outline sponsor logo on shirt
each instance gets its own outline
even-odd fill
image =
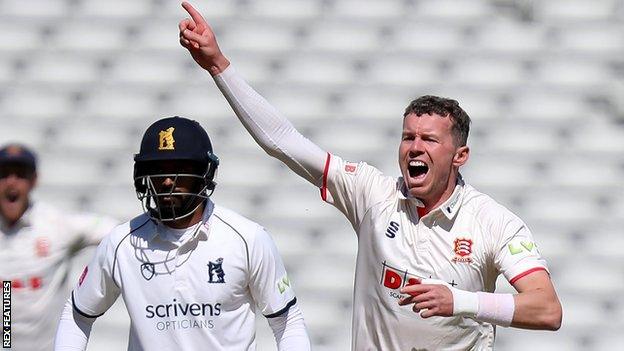
[[[286,291],[286,289],[290,287],[290,282],[288,277],[286,276],[288,275],[284,275],[282,278],[277,281],[277,287],[281,295],[282,294]]]
[[[353,174],[355,174],[357,171],[358,164],[356,163],[347,162],[345,165],[344,169],[346,173]]]
[[[472,255],[472,246],[473,242],[470,238],[459,237],[454,240],[454,248],[455,256],[452,260],[455,262],[468,263],[472,263],[471,253]]]
[[[391,221],[388,226],[386,231],[385,234],[388,238],[394,238],[398,232],[400,226],[399,223],[395,222],[396,221]]]
[[[521,253],[525,251],[530,253],[531,252],[535,249],[537,250],[535,243],[530,241],[521,241],[517,242],[513,242],[508,244],[508,249],[512,256]]]
[[[16,278],[11,281],[12,287],[19,291],[22,289],[29,288],[33,290],[36,290],[42,287],[43,283],[43,280],[41,276],[32,276],[30,277],[25,277],[22,279]]]
[[[225,275],[224,271],[222,267],[223,262],[223,258],[218,258],[215,262],[209,261],[208,266],[208,274],[209,278],[208,283],[225,283],[225,278],[224,280]]]
[[[147,305],[145,309],[146,313],[146,318],[157,320],[155,327],[159,331],[199,328],[205,328],[212,329],[215,325],[213,319],[206,319],[206,317],[212,317],[219,316],[222,312],[220,303],[213,304],[209,303],[180,303],[174,298],[170,304]]]
[[[386,261],[382,261],[382,274],[380,282],[381,285],[390,290],[389,295],[395,299],[399,299],[403,297],[399,292],[402,287],[415,284],[419,284],[425,277],[419,275],[409,271],[408,269],[402,269],[389,265]],[[454,280],[448,283],[449,285],[454,286],[458,285]],[[427,278],[433,278],[431,275]]]
[[[388,264],[387,264],[385,260],[382,264],[382,273],[381,284],[387,288],[394,290],[397,290],[405,286],[419,283],[423,277],[419,276],[415,274],[402,269],[396,268]]]
[[[155,269],[154,264],[153,264],[149,262],[144,262],[146,263],[141,264],[140,269],[142,276],[148,281],[152,279],[155,274]]]

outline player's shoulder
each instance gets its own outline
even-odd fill
[[[499,224],[502,222],[506,222],[520,220],[520,218],[505,206],[497,201],[489,195],[486,194],[479,191],[470,185],[464,185],[463,206],[466,212],[484,224]]]
[[[245,240],[252,240],[257,236],[259,232],[263,231],[263,227],[259,224],[248,218],[230,209],[215,204],[212,215],[213,219],[212,218],[213,225],[219,225],[221,230],[234,234],[240,235]]]
[[[376,189],[384,189],[388,191],[396,190],[397,177],[387,175],[377,167],[368,163],[365,161],[353,162],[345,160],[338,156],[332,154],[332,161],[334,164],[334,168],[346,176],[352,176],[359,179],[359,181],[364,183],[368,188],[372,187]]]
[[[132,235],[137,236],[142,236],[147,235],[150,231],[155,226],[153,222],[150,217],[146,214],[142,214],[135,217],[130,220],[120,224],[114,227],[110,232],[104,239],[111,245],[116,246],[120,243],[125,239]]]

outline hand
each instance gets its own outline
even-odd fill
[[[400,292],[411,296],[399,299],[399,305],[403,306],[410,304],[415,304],[412,308],[415,313],[420,313],[421,317],[426,318],[434,316],[441,316],[448,317],[453,316],[453,295],[451,291],[448,287],[445,282],[434,279],[426,279],[417,283],[403,287]]]
[[[183,2],[182,7],[190,14],[191,18],[186,18],[179,23],[180,39],[180,44],[188,50],[193,58],[200,66],[208,71],[214,76],[224,71],[229,65],[229,61],[222,53],[217,43],[214,32],[199,12],[191,5],[187,2]]]

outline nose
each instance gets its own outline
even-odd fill
[[[161,184],[161,188],[166,189],[171,189],[174,187],[175,183],[174,179],[170,178],[172,177],[167,176],[167,177],[162,178]]]
[[[418,137],[414,139],[410,145],[409,151],[410,155],[416,156],[421,154],[425,152],[424,149],[424,144],[422,140]]]

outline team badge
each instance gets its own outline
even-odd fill
[[[147,262],[142,264],[140,269],[141,271],[142,276],[148,281],[152,279],[155,274],[155,269],[154,264],[150,263],[151,262]]]
[[[472,247],[473,241],[470,239],[461,237],[457,237],[454,242],[454,248],[455,256],[453,259],[454,262],[472,263],[472,259],[470,256],[472,253]]]
[[[42,257],[48,256],[49,255],[50,243],[49,239],[46,237],[38,237],[36,241],[35,247],[37,256]]]
[[[174,146],[175,140],[173,136],[173,133],[175,129],[174,127],[169,127],[168,129],[159,132],[159,150],[174,150],[175,148]]]
[[[225,278],[224,280],[225,275],[224,271],[222,267],[223,262],[223,258],[218,258],[215,262],[209,261],[208,265],[208,274],[209,278],[208,283],[225,283]]]
[[[17,145],[11,145],[6,149],[6,153],[11,156],[20,156],[23,152],[23,148]]]

